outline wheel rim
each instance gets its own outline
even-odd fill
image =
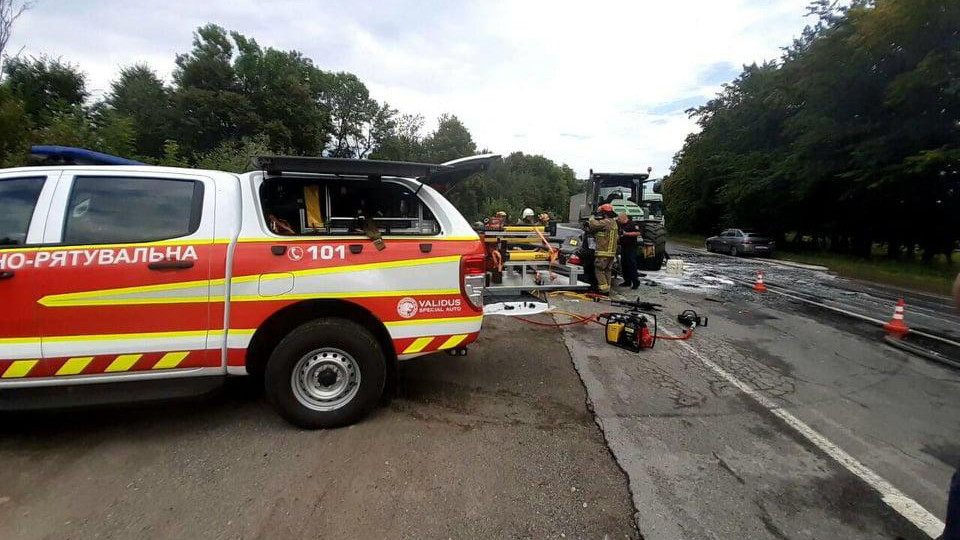
[[[339,409],[351,401],[359,391],[361,376],[358,362],[349,354],[337,348],[321,348],[309,352],[298,361],[291,375],[291,386],[295,397],[299,403],[310,409],[318,411],[329,411]]]

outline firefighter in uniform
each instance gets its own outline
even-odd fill
[[[519,220],[517,224],[520,225],[537,225],[537,218],[533,209],[531,208],[525,208],[522,212]]]
[[[616,254],[618,239],[618,227],[616,219],[616,214],[610,204],[604,204],[599,207],[597,215],[589,217],[588,226],[589,231],[594,234],[596,241],[594,267],[598,290],[600,294],[609,295],[611,286],[613,262]]]

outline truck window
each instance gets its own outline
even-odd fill
[[[69,244],[92,244],[142,242],[169,239],[186,236],[196,231],[199,226],[203,195],[203,184],[197,181],[138,177],[102,177],[86,176],[75,178],[67,209],[63,242]]]
[[[25,243],[30,221],[46,177],[30,177],[28,178],[17,178],[0,180],[0,247],[21,245]]]
[[[268,227],[276,235],[361,234],[366,220],[372,220],[381,233],[393,235],[437,235],[440,231],[436,219],[415,193],[402,185],[388,180],[376,182],[334,179],[324,180],[268,179],[260,187],[263,214]]]

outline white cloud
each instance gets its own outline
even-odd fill
[[[447,111],[458,115],[470,128],[479,145],[501,153],[519,151],[541,154],[572,166],[581,177],[589,170],[643,170],[653,165],[655,175],[664,174],[685,136],[695,128],[682,109],[704,102],[745,63],[774,59],[807,22],[803,17],[808,0],[642,1],[528,1],[492,0],[483,2],[397,1],[392,2],[212,0],[204,2],[174,1],[148,4],[115,0],[75,1],[43,0],[17,24],[10,49],[30,54],[50,54],[77,63],[89,76],[91,90],[105,92],[120,66],[145,61],[169,78],[175,54],[189,50],[194,28],[210,21],[257,39],[262,45],[301,50],[323,69],[353,71],[366,82],[375,96],[406,112],[420,112],[429,119]]]

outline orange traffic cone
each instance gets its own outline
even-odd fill
[[[767,288],[764,283],[763,278],[764,274],[762,270],[757,270],[756,275],[757,276],[755,285],[753,286],[753,290],[760,292],[767,292]]]
[[[910,330],[904,321],[904,311],[905,303],[903,299],[900,299],[895,307],[895,311],[891,320],[883,326],[889,336],[897,338],[900,338],[907,334]]]

